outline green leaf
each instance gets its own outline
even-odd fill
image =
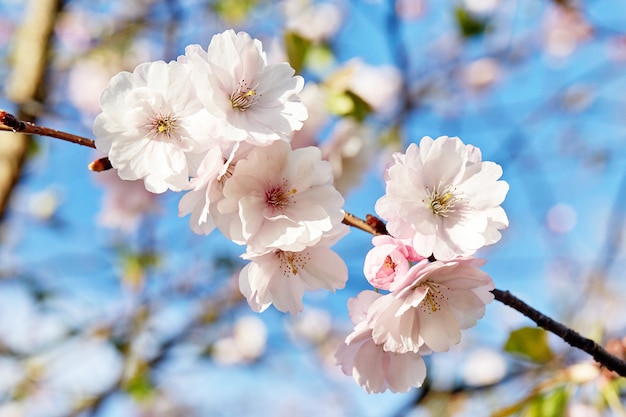
[[[468,38],[481,35],[484,33],[487,27],[487,20],[479,18],[479,17],[472,14],[463,7],[459,6],[455,8],[455,14],[456,22],[460,32],[464,38]]]
[[[561,387],[539,396],[533,399],[528,408],[525,417],[561,417],[566,415],[566,411],[569,395],[569,390],[564,386]]]
[[[141,374],[137,375],[127,382],[125,387],[127,392],[135,399],[140,400],[148,398],[154,391],[154,387],[147,374],[147,372],[142,372]]]
[[[308,40],[291,31],[286,31],[284,37],[285,48],[289,62],[296,72],[297,73],[301,72],[308,52],[311,47],[311,42]]]
[[[504,350],[510,353],[521,355],[534,362],[541,363],[545,363],[549,361],[553,358],[553,354],[548,344],[547,333],[544,329],[536,327],[525,327],[511,332],[505,345]]]
[[[238,23],[244,21],[257,4],[257,0],[219,0],[213,4],[213,11],[226,21],[232,23]]]

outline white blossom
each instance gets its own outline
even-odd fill
[[[177,62],[157,61],[138,65],[134,72],[122,72],[113,77],[101,97],[100,103],[103,111],[96,118],[93,126],[97,150],[107,153],[113,167],[117,168],[119,176],[125,180],[143,179],[147,190],[156,193],[162,193],[168,189],[179,191],[187,186],[189,177],[195,173],[190,169],[188,157],[192,154],[204,152],[209,145],[208,134],[212,125],[211,117],[196,96],[186,68]]]
[[[441,260],[472,255],[481,247],[497,242],[501,237],[499,230],[508,227],[508,219],[501,205],[508,190],[508,184],[500,179],[503,169],[493,162],[482,162],[481,152],[474,146],[464,145],[459,138],[443,136],[434,140],[424,136],[419,145],[411,144],[405,154],[394,153],[395,162],[386,170],[386,194],[378,200],[375,207],[378,214],[387,221],[387,229],[395,238],[411,240],[415,250],[424,257],[432,255]]]

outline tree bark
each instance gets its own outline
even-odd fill
[[[20,120],[35,121],[45,99],[46,95],[45,80],[49,59],[51,55],[51,43],[55,22],[62,6],[62,0],[30,0],[25,14],[25,18],[20,28],[15,35],[12,47],[12,71],[7,83],[5,92],[8,99],[17,105],[16,115]],[[22,133],[0,132],[0,221],[4,220],[11,194],[19,180],[26,158],[31,136]]]

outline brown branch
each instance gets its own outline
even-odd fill
[[[52,137],[92,148],[96,149],[94,140],[65,132],[37,125],[30,122],[25,122],[20,120],[11,114],[4,111],[0,110],[0,130],[18,132],[29,134]]]
[[[366,220],[363,220],[355,216],[348,212],[344,212],[344,218],[342,222],[347,225],[353,227],[360,229],[375,236],[389,234],[383,222],[375,216],[368,214],[366,216]]]
[[[514,296],[510,292],[494,289],[492,292],[497,300],[521,313],[535,322],[539,326],[562,338],[567,343],[588,353],[600,364],[622,376],[626,376],[626,362],[608,353],[604,348],[593,341],[584,337],[578,333],[534,309]],[[84,146],[96,148],[93,140],[49,128],[38,126],[33,123],[20,121],[12,115],[0,110],[0,130],[6,130],[47,136],[64,140]],[[368,214],[365,221],[348,212],[344,212],[343,224],[357,228],[373,235],[383,235],[388,233],[383,222],[375,216]],[[98,171],[110,169],[110,163],[107,158],[103,158],[90,164],[90,169]]]
[[[549,317],[528,305],[507,291],[496,289],[491,291],[494,295],[496,300],[516,310],[533,321],[540,327],[558,336],[570,345],[583,351],[589,354],[600,364],[610,370],[615,372],[621,376],[626,377],[626,361],[612,355],[594,341],[584,337],[575,331]],[[382,221],[368,214],[368,220],[363,220],[351,214],[346,212],[342,223],[355,227],[374,235],[385,234],[375,228],[371,224]]]
[[[570,345],[586,352],[592,356],[597,362],[622,376],[626,376],[626,361],[620,359],[612,355],[601,346],[592,340],[586,338],[575,331],[558,322],[538,311],[510,293],[509,291],[503,291],[495,288],[492,292],[497,300],[506,305],[516,310],[532,320],[540,327],[558,336]]]

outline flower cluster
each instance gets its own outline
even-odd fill
[[[364,291],[347,304],[355,328],[336,352],[336,359],[345,374],[350,375],[369,393],[386,391],[404,392],[423,383],[427,371],[422,356],[435,352],[447,351],[461,340],[461,330],[471,328],[485,314],[485,305],[493,300],[493,280],[478,268],[486,262],[471,256],[481,247],[497,242],[500,238],[499,230],[508,226],[507,216],[500,206],[508,190],[508,183],[499,180],[503,170],[496,163],[483,161],[479,150],[455,137],[442,136],[436,139],[424,136],[419,145],[411,144],[405,153],[394,153],[394,162],[385,170],[386,194],[376,203],[376,211],[386,222],[390,236],[373,237],[374,248],[365,256],[364,275],[377,292]]]
[[[347,266],[329,247],[348,231],[343,223],[343,196],[334,188],[331,164],[322,160],[322,152],[314,146],[292,150],[289,139],[294,131],[300,129],[307,116],[306,108],[298,96],[305,82],[287,63],[268,64],[260,42],[243,32],[228,30],[213,37],[206,51],[199,45],[190,45],[176,61],[142,63],[132,72],[122,72],[113,77],[101,98],[102,113],[97,116],[94,125],[97,149],[105,152],[121,178],[127,180],[142,180],[147,190],[156,193],[186,191],[179,204],[179,215],[190,215],[190,227],[196,233],[207,234],[217,227],[228,238],[246,247],[244,258],[251,261],[240,273],[239,282],[241,291],[255,311],[262,311],[272,304],[279,310],[294,314],[302,310],[302,295],[307,290],[343,288],[347,279]]]
[[[348,274],[344,261],[329,248],[347,233],[342,208],[344,200],[333,184],[333,167],[318,147],[291,148],[290,140],[307,117],[307,111],[299,96],[305,82],[287,63],[268,64],[260,42],[245,33],[230,30],[214,36],[205,52],[199,45],[187,46],[184,55],[169,63],[160,61],[141,64],[132,72],[123,72],[113,77],[101,98],[102,112],[93,123],[97,149],[104,151],[122,179],[141,181],[149,192],[186,191],[179,203],[179,215],[190,215],[190,228],[198,234],[208,234],[216,228],[235,243],[247,246],[243,258],[250,262],[239,273],[239,288],[253,310],[260,312],[271,306],[294,315],[302,310],[304,291],[325,289],[333,291],[344,287]],[[508,221],[501,205],[509,188],[498,165],[482,161],[481,151],[457,138],[423,138],[418,146],[412,143],[404,154],[398,153],[386,171],[386,194],[376,203],[376,211],[386,222],[390,235],[375,237],[364,267],[364,275],[377,291],[364,291],[347,304],[355,327],[335,355],[341,368],[369,392],[402,391],[421,385],[427,373],[423,355],[447,350],[460,341],[461,331],[474,325],[483,316],[494,285],[490,277],[479,269],[485,261],[471,257],[481,247],[497,242]]]

